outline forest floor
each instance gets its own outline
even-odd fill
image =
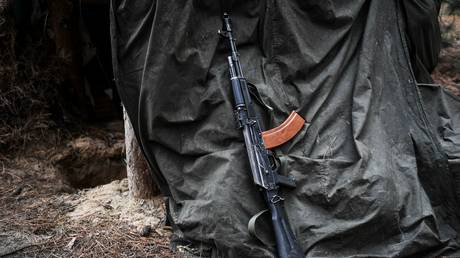
[[[456,95],[460,97],[460,40],[458,40],[450,46],[441,50],[439,61],[439,63],[436,69],[433,73],[433,78],[435,82],[443,86],[450,91]]]
[[[106,184],[88,188],[78,184],[76,178],[70,179],[60,165],[75,162],[80,169],[83,163],[106,164],[106,167],[95,167],[101,170],[111,170],[118,167],[110,162],[123,164],[121,159],[114,161],[122,155],[123,138],[121,134],[110,129],[104,131],[97,128],[97,132],[90,132],[91,136],[80,136],[68,139],[59,144],[46,143],[34,146],[8,160],[4,160],[0,167],[0,257],[182,257],[172,252],[169,245],[171,233],[170,228],[165,225],[165,211],[163,197],[158,197],[152,200],[134,200],[130,198],[126,179],[116,180]],[[78,182],[85,182],[84,177],[80,177]],[[94,182],[86,181],[89,186]],[[122,123],[118,125],[122,128]]]
[[[443,28],[443,40],[448,42],[441,51],[437,68],[435,70],[432,75],[435,82],[441,85],[458,96],[460,96],[460,15],[442,15],[440,21]]]

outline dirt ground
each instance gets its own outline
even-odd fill
[[[106,184],[90,188],[79,189],[75,186],[83,187],[74,180],[70,180],[59,164],[66,164],[70,161],[77,162],[71,172],[75,172],[80,163],[97,163],[106,164],[106,168],[99,165],[96,169],[113,169],[113,165],[108,164],[107,160],[120,158],[118,163],[122,164],[120,144],[124,140],[118,133],[108,130],[105,136],[98,129],[98,133],[93,132],[91,137],[81,136],[55,146],[44,145],[40,146],[32,146],[30,150],[22,153],[7,161],[3,160],[0,167],[0,257],[182,257],[171,251],[169,244],[171,233],[170,228],[165,225],[165,214],[163,197],[159,197],[152,200],[134,200],[130,198],[126,179],[116,180]],[[108,135],[115,135],[115,139],[108,140]],[[79,176],[79,182],[85,181],[84,176]]]
[[[450,46],[441,50],[440,56],[439,63],[436,69],[433,74],[433,78],[435,82],[443,86],[455,94],[460,96],[460,40],[458,40]]]
[[[438,65],[432,76],[435,81],[436,82],[460,97],[460,16],[448,15],[443,15],[440,19],[440,23],[443,31],[444,47],[441,51]]]

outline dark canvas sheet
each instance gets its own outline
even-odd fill
[[[216,32],[221,28],[221,15],[224,10],[229,11],[232,17],[245,76],[256,86],[264,101],[275,109],[271,114],[260,107],[261,119],[267,129],[279,125],[294,109],[308,121],[297,137],[276,151],[283,161],[282,173],[296,178],[298,186],[295,190],[284,192],[286,209],[293,229],[307,257],[435,257],[441,254],[453,254],[460,248],[457,234],[460,230],[455,185],[455,162],[460,152],[459,101],[435,87],[419,89],[413,69],[428,70],[435,50],[411,67],[410,42],[418,36],[425,52],[432,49],[425,34],[409,33],[413,28],[406,20],[410,14],[421,15],[412,9],[396,0],[343,0],[191,1],[142,1],[112,0],[112,38],[115,74],[120,94],[156,179],[165,194],[170,196],[169,213],[175,229],[176,240],[210,248],[214,257],[274,257],[274,250],[263,245],[248,234],[247,225],[249,218],[264,208],[263,200],[252,183],[242,135],[235,127],[226,59],[228,51]],[[421,5],[424,1],[412,1],[412,7]]]

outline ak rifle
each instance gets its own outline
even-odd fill
[[[280,195],[280,186],[295,187],[295,182],[293,178],[278,174],[278,167],[274,154],[270,149],[283,144],[296,135],[301,129],[305,123],[304,119],[294,112],[279,126],[266,132],[262,132],[260,123],[252,102],[247,82],[243,74],[231,26],[231,21],[229,15],[225,13],[223,17],[223,29],[219,30],[219,34],[225,38],[227,42],[231,52],[228,58],[228,62],[231,86],[233,93],[235,108],[235,114],[238,125],[238,127],[242,129],[250,166],[254,182],[259,188],[263,194],[266,204],[271,215],[272,225],[275,236],[277,252],[280,258],[297,258],[304,257],[302,250],[299,246],[288,221],[284,208],[283,203],[284,198]],[[254,223],[252,218],[249,224]]]

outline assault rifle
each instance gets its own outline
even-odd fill
[[[255,111],[248,87],[248,83],[243,75],[238,53],[236,48],[235,39],[232,33],[231,22],[229,15],[226,12],[223,17],[223,29],[219,30],[219,34],[227,40],[231,53],[228,57],[228,61],[231,85],[234,97],[235,107],[235,113],[238,127],[242,129],[250,165],[254,182],[262,192],[271,215],[272,225],[275,236],[277,252],[280,258],[297,258],[304,257],[302,250],[296,241],[296,239],[291,229],[283,207],[283,197],[280,196],[279,187],[281,186],[295,187],[295,182],[292,178],[277,174],[278,166],[274,154],[269,150],[284,143],[293,137],[300,131],[303,126],[305,121],[297,113],[292,112],[288,119],[279,126],[263,133]],[[249,223],[250,231],[254,231],[254,223],[255,216]]]

